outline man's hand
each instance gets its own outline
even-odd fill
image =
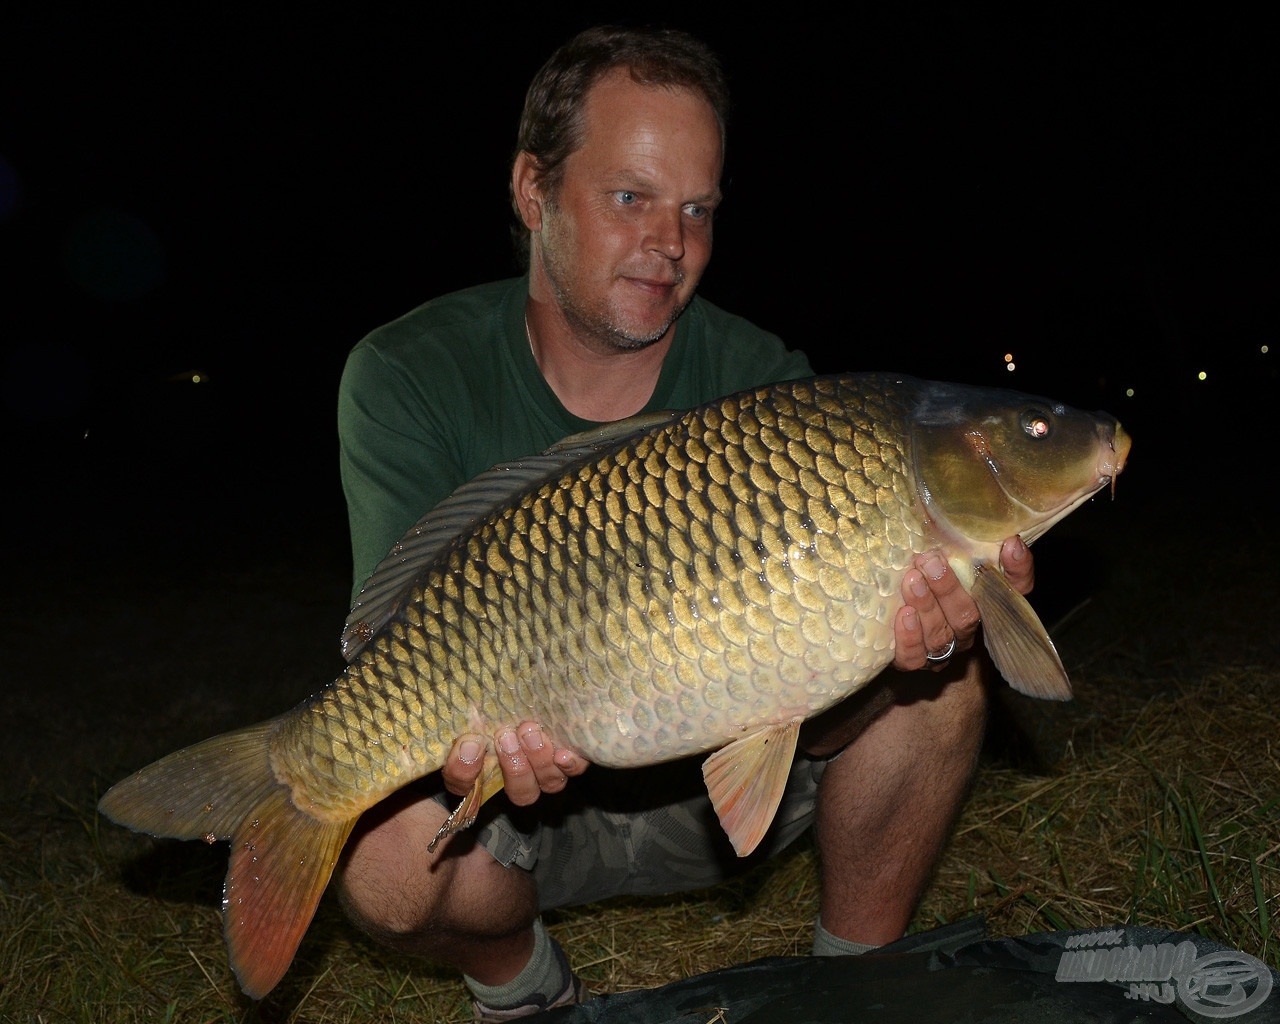
[[[972,647],[981,620],[977,607],[939,552],[931,551],[917,556],[914,567],[904,575],[902,590],[906,605],[900,609],[895,620],[895,668],[904,672],[926,667],[941,668],[947,659],[931,662],[925,656],[945,652],[954,639],[953,653],[959,653]],[[1016,536],[1005,540],[1001,549],[1001,565],[1009,584],[1023,596],[1031,592],[1034,582],[1034,561],[1024,542]]]
[[[512,803],[522,806],[534,803],[541,794],[560,792],[569,779],[584,772],[590,764],[569,748],[557,747],[545,737],[538,722],[523,722],[516,729],[506,728],[496,735],[493,748],[503,775],[505,791]],[[442,771],[445,786],[450,792],[461,796],[468,792],[480,773],[483,755],[488,745],[484,737],[466,733],[455,741]]]

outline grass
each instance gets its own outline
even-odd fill
[[[1280,895],[1280,852],[1276,795],[1257,792],[1254,780],[1280,777],[1280,746],[1258,737],[1280,736],[1280,719],[1266,692],[1272,685],[1243,677],[1219,680],[1217,708],[1211,720],[1204,720],[1201,695],[1185,695],[1138,708],[1111,726],[1127,725],[1127,743],[1081,758],[1067,770],[1048,778],[1028,778],[1009,768],[985,768],[925,908],[943,922],[969,909],[982,911],[1001,934],[1130,923],[1193,930],[1280,967],[1280,954],[1270,922]]]
[[[453,972],[392,957],[356,935],[326,899],[285,981],[259,1005],[243,998],[228,970],[217,910],[226,850],[136,837],[95,816],[96,794],[118,776],[174,746],[285,707],[334,666],[332,623],[344,596],[339,572],[286,559],[238,571],[213,558],[196,571],[174,570],[160,587],[151,573],[125,585],[118,564],[80,575],[55,596],[31,596],[2,610],[14,635],[42,640],[13,647],[11,679],[36,682],[12,688],[11,763],[0,793],[0,1022],[58,1024],[183,1021],[278,1024],[469,1020],[470,1007]],[[1256,609],[1274,607],[1279,596],[1261,520],[1236,519],[1220,545],[1200,544],[1171,563],[1126,548],[1138,530],[1165,556],[1180,541],[1176,523],[1155,539],[1140,505],[1119,522],[1107,507],[1079,513],[1112,521],[1104,537],[1059,527],[1064,541],[1038,547],[1039,599],[1049,606],[1084,544],[1099,575],[1063,586],[1050,621],[1078,693],[1075,703],[1047,709],[1015,699],[992,723],[991,742],[958,825],[912,929],[982,913],[993,936],[1132,923],[1199,933],[1280,967],[1280,668]],[[673,899],[622,899],[557,913],[548,922],[581,973],[600,991],[634,990],[762,956],[805,953],[818,898],[814,851],[805,842],[732,884]],[[246,618],[272,643],[226,644]],[[1038,760],[1014,740],[1011,723],[1039,739]],[[181,621],[157,629],[172,608],[185,609]],[[281,602],[281,592],[312,596]]]
[[[1203,693],[1153,701],[1107,718],[1121,745],[1102,745],[1048,777],[994,761],[984,765],[915,928],[983,913],[994,935],[1133,923],[1201,933],[1280,968],[1280,947],[1272,923],[1280,903],[1279,797],[1259,792],[1254,780],[1280,777],[1280,713],[1271,699],[1275,682],[1226,672],[1213,682],[1213,715],[1205,715]],[[32,833],[0,836],[0,980],[0,1020],[91,1023],[133,1021],[267,1022],[464,1021],[471,1012],[451,972],[396,960],[355,935],[327,900],[280,989],[256,1006],[240,995],[227,969],[216,904],[225,863],[222,847],[152,841],[120,832],[93,814],[90,793],[75,802],[31,794],[24,808]],[[550,925],[581,973],[602,991],[635,989],[762,956],[804,953],[818,896],[813,850],[803,842],[785,856],[736,882],[678,899],[627,899],[557,913]]]

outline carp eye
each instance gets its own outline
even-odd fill
[[[1027,411],[1022,414],[1022,427],[1029,436],[1036,439],[1047,437],[1051,431],[1051,424],[1049,418],[1042,413],[1034,411]]]

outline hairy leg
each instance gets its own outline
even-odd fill
[[[433,799],[413,790],[400,792],[367,813],[347,846],[339,876],[339,899],[350,920],[377,941],[397,951],[453,966],[486,985],[500,985],[514,978],[529,961],[534,941],[532,925],[537,913],[536,889],[530,875],[520,868],[501,866],[465,832],[445,840],[431,853],[426,850],[447,815],[443,807]]]
[[[882,684],[844,719],[845,736],[857,737],[827,768],[820,783],[816,828],[822,883],[820,914],[823,927],[833,935],[863,943],[882,944],[903,936],[936,866],[968,790],[977,762],[986,721],[985,660],[975,655],[940,674],[884,674]],[[816,720],[813,748],[842,740],[840,723]]]

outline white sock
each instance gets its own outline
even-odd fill
[[[820,917],[815,919],[813,944],[811,953],[815,956],[829,956],[852,955],[864,953],[879,948],[879,944],[867,944],[845,939],[832,935],[822,926]]]
[[[485,985],[464,974],[464,981],[476,999],[488,1007],[495,1009],[513,1008],[527,1004],[545,1005],[562,994],[569,982],[567,962],[555,942],[546,930],[540,917],[533,924],[535,940],[530,960],[518,975],[507,983],[495,986]]]

